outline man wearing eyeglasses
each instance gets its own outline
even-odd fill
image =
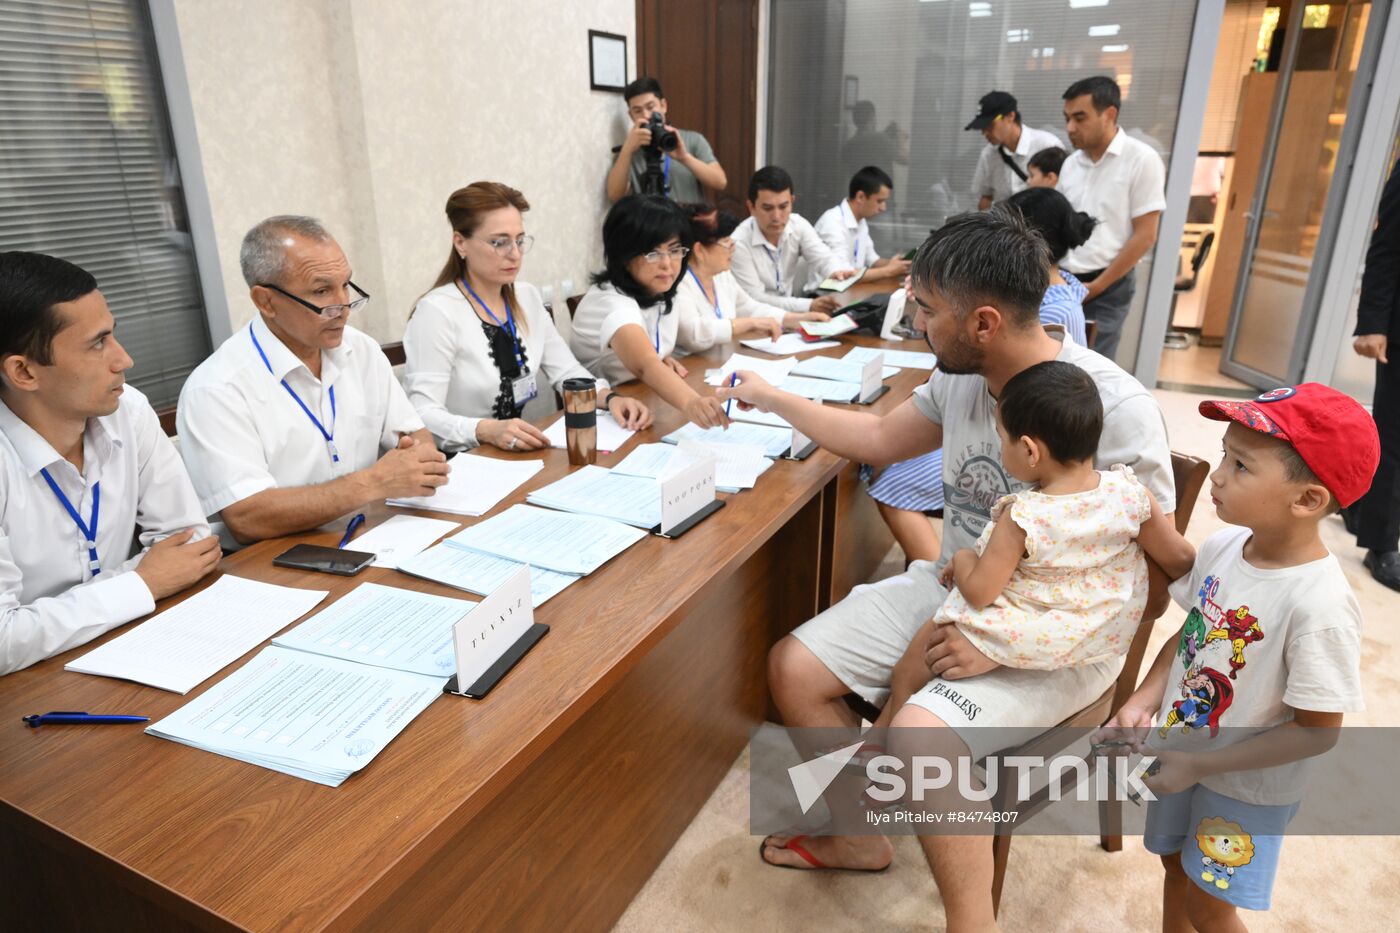
[[[377,342],[347,323],[370,297],[351,281],[351,267],[340,247],[316,219],[277,215],[258,224],[244,237],[240,256],[242,271],[258,313],[193,371],[182,390],[177,415],[181,449],[205,513],[222,521],[221,536],[228,547],[320,527],[375,500],[430,495],[447,481],[449,467],[400,386]]]

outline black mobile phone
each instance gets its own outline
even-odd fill
[[[354,575],[374,561],[377,555],[371,552],[365,552],[305,544],[298,544],[279,555],[273,561],[273,565],[344,575]]]
[[[918,252],[918,248],[914,248],[909,250],[903,254],[901,258],[905,260],[912,260]]]

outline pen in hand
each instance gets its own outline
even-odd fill
[[[725,402],[725,412],[726,418],[730,417],[733,400],[732,397]],[[731,373],[728,384],[731,389],[736,385],[737,377],[737,370]]]

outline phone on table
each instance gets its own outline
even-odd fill
[[[375,553],[304,544],[297,544],[273,559],[273,565],[349,576],[357,573],[377,559]]]

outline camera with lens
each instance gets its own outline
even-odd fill
[[[653,111],[649,117],[647,128],[651,134],[651,141],[648,148],[658,152],[670,152],[675,150],[679,143],[676,133],[666,128],[664,116],[658,111]]]

